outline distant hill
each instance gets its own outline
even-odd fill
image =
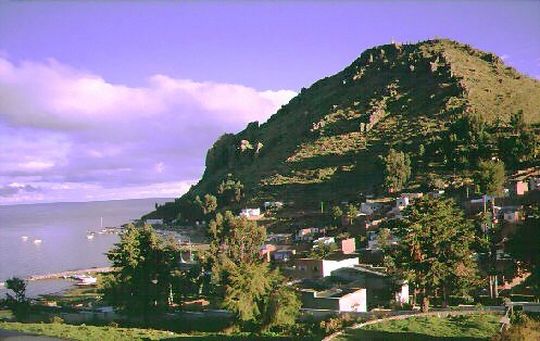
[[[283,106],[264,125],[254,121],[238,134],[225,134],[217,140],[207,154],[205,171],[199,183],[174,203],[161,206],[151,215],[172,219],[180,212],[187,210],[196,195],[215,194],[220,183],[228,177],[240,180],[244,185],[245,194],[242,205],[255,205],[267,200],[294,201],[299,207],[320,201],[333,202],[356,199],[361,194],[382,192],[383,170],[381,159],[392,148],[408,153],[412,159],[413,177],[408,186],[420,186],[434,176],[463,178],[469,175],[479,159],[491,157],[507,158],[509,153],[503,142],[512,137],[511,116],[521,110],[524,121],[537,136],[540,119],[540,83],[508,66],[497,56],[454,41],[436,39],[413,44],[389,44],[366,50],[353,63],[337,74],[319,80]]]

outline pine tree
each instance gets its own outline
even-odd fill
[[[437,294],[446,302],[449,294],[453,293],[464,294],[475,288],[478,282],[477,273],[477,267],[473,257],[473,244],[476,240],[474,227],[463,215],[452,200],[439,198],[423,198],[418,200],[404,211],[404,218],[396,224],[395,234],[400,240],[399,244],[387,256],[394,276],[408,280],[416,287],[422,297],[422,310],[427,311],[429,307],[430,298]]]

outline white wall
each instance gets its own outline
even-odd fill
[[[349,258],[341,260],[323,260],[322,263],[323,277],[330,276],[332,271],[345,267],[351,267],[359,264],[359,260],[358,256],[353,258]]]
[[[367,312],[366,289],[359,289],[352,293],[346,295],[341,298],[339,302],[339,312]]]

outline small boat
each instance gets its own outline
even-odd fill
[[[86,238],[90,240],[94,238],[95,234],[92,232],[93,233],[88,233],[86,236]]]
[[[97,282],[97,278],[87,275],[74,275],[70,277],[77,281],[76,285],[81,286],[86,286],[95,285]]]
[[[29,237],[27,236],[23,236],[21,237],[22,241],[27,241]]]
[[[40,239],[36,239],[32,242],[35,244],[41,244],[42,242],[42,240]]]

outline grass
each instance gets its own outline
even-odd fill
[[[31,323],[9,322],[0,322],[0,329],[15,331],[31,334],[54,337],[72,340],[91,341],[101,341],[105,340],[110,341],[165,340],[248,340],[289,340],[289,338],[279,337],[252,336],[248,334],[236,334],[232,335],[218,334],[180,334],[168,331],[134,328],[102,327],[96,326],[76,325],[72,325],[56,323]]]
[[[498,332],[500,316],[488,314],[480,314],[478,315],[467,315],[444,318],[434,317],[415,317],[403,320],[390,321],[367,326],[361,329],[349,330],[335,340],[386,340],[390,341],[395,340],[416,340],[420,341],[443,340],[488,340]]]
[[[181,336],[173,332],[145,329],[86,326],[82,325],[78,326],[72,325],[52,323],[31,323],[9,322],[0,322],[0,329],[3,329],[33,334],[63,338],[73,340],[94,340],[98,341],[105,340],[119,341],[128,340],[159,340],[168,339]]]
[[[81,305],[86,306],[90,303],[94,304],[99,301],[100,295],[96,287],[74,287],[59,294],[47,295],[43,295],[42,298],[43,301],[55,301],[58,306],[67,307],[72,307],[77,305]]]

